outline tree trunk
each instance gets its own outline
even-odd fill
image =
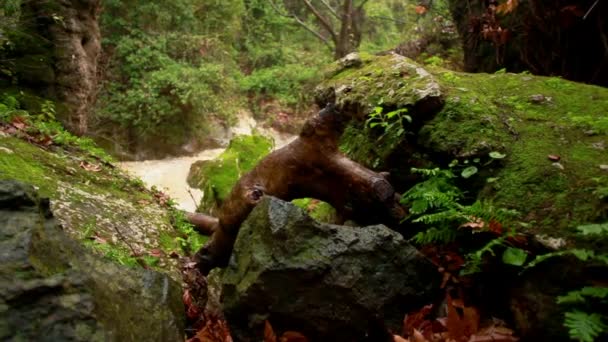
[[[356,51],[360,44],[361,40],[361,29],[364,17],[363,10],[361,7],[355,7],[352,0],[344,0],[342,13],[340,21],[341,25],[340,30],[335,43],[335,51],[334,55],[335,59],[339,59],[352,52]]]
[[[97,83],[97,61],[101,51],[100,34],[97,19],[101,5],[100,0],[32,0],[23,2],[20,29],[26,33],[26,39],[16,42],[18,52],[16,72],[21,84],[45,96],[56,99],[61,106],[58,109],[58,117],[71,132],[80,135],[85,134],[87,129],[89,109],[95,99]]]
[[[397,223],[404,216],[405,212],[398,202],[399,197],[382,174],[368,169],[345,157],[338,149],[338,140],[342,133],[346,119],[345,115],[337,111],[330,105],[306,122],[298,138],[288,145],[270,154],[259,162],[253,170],[241,177],[219,210],[218,221],[201,214],[189,216],[191,222],[203,230],[213,232],[211,239],[194,257],[202,273],[206,274],[213,268],[227,265],[240,225],[263,196],[268,195],[287,200],[305,197],[312,197],[330,203],[344,219],[353,219],[361,223]]]
[[[557,75],[575,81],[608,86],[608,14],[608,2],[591,0],[565,0],[545,1],[537,0],[512,2],[516,4],[507,14],[496,13],[496,1],[472,0],[468,1],[456,0],[449,0],[450,9],[461,38],[464,54],[464,70],[472,72],[491,72],[504,68],[511,72],[529,71],[534,74],[543,75]],[[503,5],[507,0],[497,2]]]

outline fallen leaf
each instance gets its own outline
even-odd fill
[[[152,249],[149,254],[154,257],[161,257],[163,253],[162,252],[160,249]]]
[[[97,172],[101,171],[102,167],[100,165],[87,162],[88,161],[81,161],[79,165],[79,166],[87,171],[96,172]]]
[[[274,332],[272,327],[268,321],[268,320],[265,321],[264,334],[264,342],[277,342],[277,338]]]
[[[548,159],[554,162],[556,162],[560,160],[562,158],[558,155],[547,155]]]
[[[502,235],[503,229],[502,224],[499,222],[495,220],[491,220],[489,223],[488,228],[488,230],[498,235]]]
[[[93,236],[90,237],[90,239],[100,244],[105,244],[107,243],[107,239],[103,238],[104,237],[99,236],[97,232],[95,232]]]
[[[393,335],[393,341],[396,342],[410,342],[409,340],[397,335]]]
[[[478,218],[473,218],[473,221],[465,223],[459,226],[459,228],[468,228],[476,230],[479,230],[485,227],[485,223],[482,219]]]
[[[286,331],[288,332],[284,332],[279,340],[281,342],[308,342],[308,339],[302,334],[298,332],[292,331]]]
[[[513,11],[517,8],[519,1],[517,0],[507,0],[506,2],[502,3],[496,7],[496,12],[500,14],[507,14]]]
[[[169,255],[170,258],[179,258],[180,256],[176,251],[172,251]]]
[[[413,334],[413,338],[412,342],[428,342],[428,341],[423,335],[421,332],[415,329],[414,330]]]
[[[467,339],[478,331],[479,327],[479,314],[476,308],[472,307],[467,307],[461,299],[453,298],[448,293],[447,298],[447,328],[449,337],[458,341],[463,339]]]
[[[26,121],[23,117],[17,116],[12,119],[11,124],[14,127],[19,130],[24,130],[27,125]]]
[[[419,5],[415,7],[415,11],[418,15],[422,15],[426,13],[428,9],[425,6]]]

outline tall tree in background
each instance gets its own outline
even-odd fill
[[[0,70],[0,79],[9,77],[20,86],[37,94],[57,101],[59,118],[71,132],[83,136],[87,131],[90,106],[95,100],[97,81],[97,62],[101,48],[100,43],[100,36],[97,19],[102,0],[36,0],[20,1],[12,0],[2,4],[4,16],[8,14],[9,18],[0,28],[6,32],[6,37],[0,36],[3,55],[0,59],[10,60],[5,70]]]
[[[335,60],[343,57],[349,53],[357,50],[361,42],[362,34],[362,28],[365,18],[365,13],[363,7],[368,0],[363,0],[358,2],[354,0],[331,1],[325,0],[319,0],[317,4],[309,0],[302,1],[308,15],[312,16],[316,23],[316,27],[312,27],[305,18],[301,17],[297,12],[297,8],[290,9],[284,10],[272,0],[268,0],[279,14],[291,18],[300,25],[333,49]]]

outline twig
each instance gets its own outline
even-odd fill
[[[596,0],[585,14],[582,19],[585,20],[591,12],[595,7],[598,4],[599,0]]]

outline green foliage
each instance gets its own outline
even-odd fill
[[[366,123],[367,127],[371,128],[378,127],[382,128],[384,133],[377,140],[381,139],[386,135],[398,137],[402,136],[405,132],[404,120],[411,124],[412,120],[411,117],[404,113],[407,113],[407,108],[403,108],[384,113],[384,108],[380,106],[376,106],[373,111],[368,116]]]
[[[95,144],[93,140],[89,138],[76,136],[67,131],[55,118],[56,111],[54,102],[47,100],[43,100],[40,105],[40,112],[34,113],[21,109],[21,105],[18,99],[14,96],[3,93],[0,97],[0,122],[7,123],[18,117],[23,120],[27,127],[28,133],[49,138],[53,144],[69,148],[76,148],[106,163],[111,163],[114,159]]]
[[[600,314],[596,313],[589,313],[576,310],[574,311],[565,312],[565,320],[564,324],[569,330],[570,337],[578,341],[585,342],[594,342],[600,335],[608,330],[608,326]]]
[[[591,341],[595,341],[600,335],[608,333],[608,316],[599,313],[607,312],[608,306],[608,287],[594,286],[585,286],[580,289],[568,292],[567,294],[557,297],[556,302],[561,305],[567,305],[571,308],[564,315],[564,324],[569,330],[570,337],[575,340],[584,342]],[[538,256],[524,267],[531,268],[549,259],[561,256],[573,256],[582,261],[608,266],[608,254],[604,251],[597,251],[590,249],[566,249],[566,250],[549,253]],[[578,233],[583,236],[598,239],[605,239],[608,235],[608,223],[594,224],[581,225],[577,227]]]
[[[593,287],[587,286],[575,291],[571,291],[567,294],[563,296],[559,296],[557,299],[557,304],[567,304],[584,303],[588,300],[595,300],[608,301],[608,287]]]
[[[404,220],[409,220],[414,223],[422,223],[428,228],[412,237],[415,242],[420,244],[437,243],[446,243],[454,240],[461,225],[468,222],[490,221],[505,222],[519,216],[516,211],[500,208],[496,208],[490,203],[477,201],[470,205],[463,205],[458,202],[463,198],[463,193],[454,183],[456,177],[451,170],[433,169],[422,169],[412,168],[412,173],[417,173],[422,175],[427,179],[418,183],[402,195],[401,203],[409,207],[409,216]]]
[[[178,209],[174,206],[170,206],[171,221],[178,235],[174,240],[186,255],[191,255],[201,248],[208,239],[204,236],[195,231],[193,226],[186,218],[184,212]]]
[[[274,97],[278,99],[284,104],[290,106],[294,106],[299,103],[310,102],[312,99],[308,97],[311,92],[302,91],[319,79],[319,71],[315,68],[300,64],[287,64],[254,70],[250,75],[244,77],[241,82],[241,89],[255,95],[267,97]]]

